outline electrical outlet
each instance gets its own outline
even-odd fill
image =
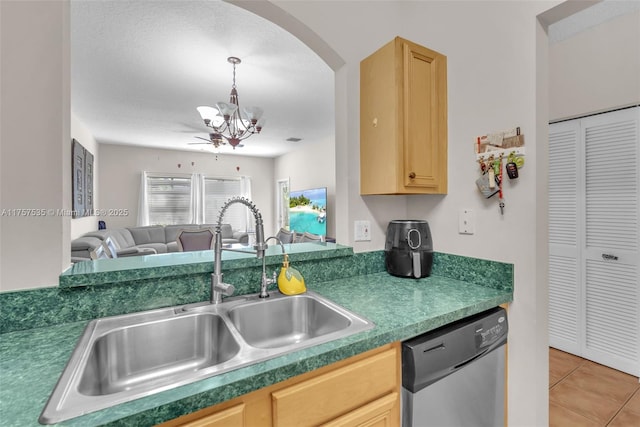
[[[370,221],[364,220],[359,220],[354,222],[354,241],[371,241]]]
[[[475,217],[473,211],[470,209],[461,209],[459,213],[459,234],[470,234],[470,235],[475,233]]]

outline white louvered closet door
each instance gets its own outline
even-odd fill
[[[581,275],[579,265],[581,237],[578,232],[579,227],[578,218],[579,197],[578,150],[581,131],[579,121],[569,121],[551,125],[549,134],[549,203],[549,341],[551,346],[574,354],[580,354],[582,338],[579,326],[581,315],[581,305],[577,303],[582,298]]]
[[[640,147],[639,138],[640,108],[628,109],[550,125],[549,264],[549,310],[550,344],[555,347],[637,376],[640,372],[640,204],[638,193],[640,188]],[[576,135],[575,148],[570,148],[572,135]]]
[[[584,252],[586,305],[585,310],[585,357],[595,361],[638,376],[640,372],[640,329],[639,266],[640,262],[639,225],[639,152],[638,133],[639,109],[635,108],[582,119],[585,156],[585,208],[584,212],[585,230]]]

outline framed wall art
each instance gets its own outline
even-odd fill
[[[94,156],[77,141],[73,138],[72,143],[72,191],[73,199],[72,204],[73,218],[88,216],[93,215],[93,192]]]

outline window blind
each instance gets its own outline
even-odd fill
[[[230,198],[242,195],[242,184],[241,179],[205,177],[198,174],[192,175],[147,174],[146,182],[147,204],[149,212],[149,225],[167,225],[192,223],[192,211],[201,209],[204,205],[204,217],[197,216],[199,222],[210,224],[217,223],[220,210]],[[233,204],[224,212],[223,223],[230,224],[234,230],[247,230],[247,208],[241,204]]]
[[[168,225],[188,223],[190,218],[190,208],[191,178],[188,176],[170,176],[148,175],[147,180],[147,200],[149,212],[149,223],[152,225]]]
[[[217,223],[220,210],[227,201],[232,197],[241,195],[241,181],[238,179],[228,179],[204,177],[204,200],[205,214],[204,219],[206,223],[210,224]],[[234,230],[247,230],[247,207],[239,203],[229,206],[224,215],[222,223],[230,224]]]

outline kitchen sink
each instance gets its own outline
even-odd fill
[[[349,336],[373,328],[373,323],[310,291],[302,295],[288,296],[272,291],[270,298],[260,299],[257,294],[230,298],[219,304],[202,303],[97,319],[89,322],[40,417],[41,424],[52,424],[183,385],[312,346]]]
[[[241,348],[220,316],[207,313],[201,313],[124,327],[109,331],[95,340],[84,366],[78,386],[78,391],[83,395],[97,396],[121,392],[145,385],[167,384],[189,373],[226,362],[239,352]]]
[[[230,310],[229,315],[232,323],[249,345],[260,348],[277,348],[295,344],[318,337],[344,330],[349,327],[351,321],[349,317],[327,303],[309,295],[298,295],[287,298],[259,301],[242,305]]]

